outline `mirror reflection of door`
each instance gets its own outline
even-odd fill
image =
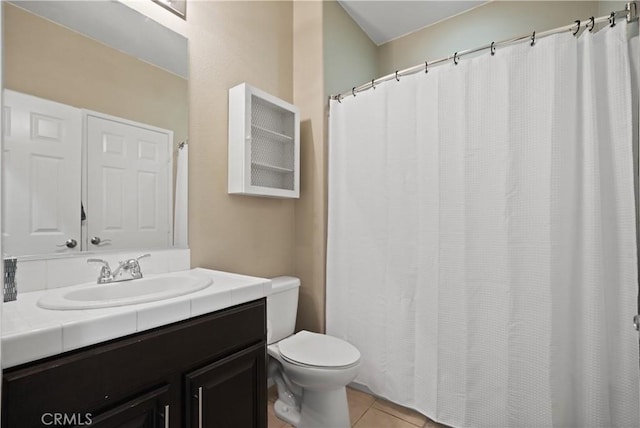
[[[170,184],[172,132],[131,122],[89,114],[87,118],[87,209],[88,251],[102,246],[112,249],[141,248],[163,248],[171,245],[171,188]]]
[[[80,251],[80,222],[81,210],[79,198],[81,185],[81,142],[82,114],[80,109],[12,91],[6,90],[4,94],[4,128],[3,183],[5,199],[3,221],[3,243],[5,252],[10,255],[65,253],[75,253]]]
[[[173,166],[179,143],[188,139],[188,44],[187,39],[121,3],[111,1],[71,2],[55,1],[44,2],[2,2],[3,54],[3,88],[65,105],[79,113],[77,132],[83,132],[82,112],[98,112],[105,117],[117,118],[124,123],[137,123],[139,127],[154,130],[171,130],[174,136],[166,150],[160,149],[162,156],[168,155]],[[87,153],[84,148],[73,151],[76,161],[73,166],[64,165],[64,174],[76,174],[74,184],[64,184],[63,194],[56,194],[55,181],[43,178],[53,166],[52,154],[45,151],[46,158],[40,158],[38,168],[41,187],[37,193],[32,193],[25,178],[28,171],[24,165],[13,167],[3,198],[3,207],[18,207],[14,221],[3,221],[3,232],[9,244],[2,247],[6,255],[19,256],[35,255],[40,258],[62,254],[75,254],[80,251],[111,251],[127,248],[141,253],[147,249],[172,248],[172,240],[163,235],[162,241],[147,239],[153,228],[161,229],[165,221],[172,224],[173,206],[166,205],[161,213],[156,211],[160,205],[172,201],[175,171],[170,168],[168,177],[156,195],[139,191],[139,185],[128,177],[122,194],[128,197],[137,192],[143,198],[141,215],[120,211],[123,216],[121,226],[115,226],[118,220],[106,219],[109,213],[139,205],[128,202],[117,205],[113,196],[97,210],[105,222],[95,220],[97,212],[89,207]],[[68,208],[73,215],[74,228],[81,224],[79,232],[59,232],[50,226],[38,226],[41,237],[52,240],[46,247],[20,247],[21,236],[27,234],[8,226],[22,220],[27,228],[29,203],[34,207],[51,206],[54,202]],[[148,189],[164,180],[154,175],[158,168],[139,162],[141,185]],[[117,243],[115,237],[117,227],[126,230]],[[141,226],[125,226],[134,216]],[[70,239],[76,239],[75,248],[67,248],[65,244]],[[74,194],[75,204],[63,198]],[[111,162],[115,159],[105,154],[102,160]],[[86,221],[80,221],[82,208],[87,217]],[[86,134],[78,136],[86,145]],[[10,143],[7,149],[11,151],[17,148]],[[41,121],[42,131],[49,123]],[[149,146],[143,144],[141,150],[148,151]],[[56,118],[57,113],[43,115]],[[7,152],[10,160],[14,154]],[[103,16],[113,17],[104,21]]]

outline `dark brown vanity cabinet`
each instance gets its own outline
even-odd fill
[[[267,428],[266,367],[266,300],[262,299],[213,313],[9,369],[3,373],[2,396],[2,428],[29,428],[52,426],[84,426],[104,428],[198,428],[210,427]]]

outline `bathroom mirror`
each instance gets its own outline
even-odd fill
[[[188,66],[187,39],[118,1],[33,1],[3,2],[4,117],[3,180],[3,251],[6,256],[54,257],[99,251],[144,250],[173,247],[174,195],[178,146],[188,138]],[[24,127],[25,143],[16,136]],[[15,112],[21,109],[23,117]]]

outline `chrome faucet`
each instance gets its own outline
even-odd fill
[[[102,265],[97,281],[98,284],[102,284],[112,282],[113,280],[111,269],[108,262],[102,259],[92,258],[87,259],[87,263],[101,263]]]
[[[112,272],[113,281],[124,281],[134,279],[138,279],[143,277],[142,273],[140,269],[139,260],[146,257],[150,257],[151,255],[147,253],[136,258],[123,261],[119,262],[119,266]],[[126,272],[130,275],[125,278],[122,277]]]
[[[140,259],[146,257],[150,257],[150,254],[145,254],[138,257],[124,261],[120,261],[118,267],[112,271],[108,262],[102,259],[93,258],[87,259],[87,263],[101,263],[102,267],[99,275],[97,279],[97,283],[100,284],[138,279],[143,277],[140,267],[139,262]]]

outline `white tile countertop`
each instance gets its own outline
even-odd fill
[[[271,281],[267,279],[205,269],[198,268],[190,270],[168,273],[161,276],[206,276],[214,281],[209,287],[193,293],[169,299],[146,303],[108,308],[76,310],[52,310],[40,308],[36,302],[50,290],[35,291],[19,294],[16,301],[4,303],[2,309],[2,365],[3,369],[53,355],[161,326],[212,312],[267,296],[271,290]]]

